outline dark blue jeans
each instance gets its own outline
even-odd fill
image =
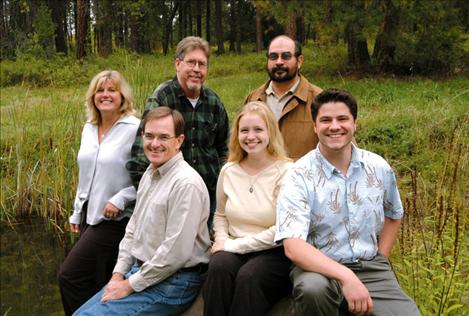
[[[162,282],[147,288],[141,292],[135,292],[124,298],[117,300],[113,300],[102,303],[100,301],[104,288],[95,295],[76,311],[74,315],[87,315],[91,316],[102,315],[117,315],[122,316],[129,315],[156,315],[160,316],[171,315],[178,315],[185,311],[193,302],[197,296],[201,286],[201,280],[199,272],[177,272]],[[134,265],[129,273],[127,273],[126,278],[140,270],[138,266]]]

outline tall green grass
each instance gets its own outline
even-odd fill
[[[468,217],[469,99],[469,79],[462,77],[441,80],[421,78],[402,79],[388,78],[351,78],[326,69],[332,58],[340,65],[346,57],[340,52],[321,52],[306,49],[303,71],[310,81],[323,88],[334,87],[347,89],[355,95],[359,102],[359,128],[356,136],[359,146],[378,153],[386,158],[397,171],[400,190],[406,213],[399,238],[392,257],[392,262],[402,286],[409,295],[415,299],[423,315],[461,315],[469,313],[468,304]],[[24,76],[14,86],[5,86],[12,77],[2,71],[0,150],[1,189],[0,194],[0,219],[3,225],[20,217],[41,216],[54,228],[61,232],[70,214],[77,183],[76,155],[79,147],[81,130],[84,123],[84,97],[89,79],[101,69],[115,69],[123,73],[133,87],[137,108],[142,112],[146,99],[158,84],[174,75],[172,56],[139,56],[122,52],[107,59],[88,59],[80,64],[72,60],[57,62],[62,70],[48,70],[46,86]],[[223,101],[232,119],[248,92],[262,84],[267,78],[264,69],[264,54],[247,53],[240,55],[212,56],[207,84],[217,92]],[[15,65],[1,63],[2,68],[14,69]],[[40,68],[30,65],[35,72],[40,74]],[[28,65],[18,64],[19,69]]]

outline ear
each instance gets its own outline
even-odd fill
[[[299,68],[301,68],[303,60],[303,55],[301,55],[297,57],[298,67]]]
[[[313,120],[313,128],[315,133],[317,134],[317,131],[315,122]]]
[[[178,58],[176,58],[175,61],[175,67],[178,72],[180,65],[182,61],[183,60],[181,60]]]
[[[186,135],[182,134],[176,137],[176,145],[178,151],[182,145],[185,138],[185,136]]]

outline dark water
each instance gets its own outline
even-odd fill
[[[40,221],[25,223],[20,223],[11,228],[4,225],[0,226],[1,233],[0,264],[1,277],[0,282],[0,300],[1,304],[0,315],[20,316],[25,315],[63,315],[56,275],[65,253],[65,246],[56,233],[49,229]]]

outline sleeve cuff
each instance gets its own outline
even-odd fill
[[[81,220],[81,213],[77,213],[75,212],[70,216],[69,221],[69,223],[72,224],[78,224],[76,225],[80,224]]]
[[[113,196],[108,202],[112,204],[120,210],[122,210],[121,211],[125,209],[125,203],[124,199],[117,196]]]
[[[129,277],[129,283],[132,288],[135,292],[140,292],[147,288],[149,286],[141,274],[139,270],[138,272],[137,272]]]
[[[236,252],[236,249],[234,240],[227,238],[226,240],[225,238],[224,250],[228,252]]]

